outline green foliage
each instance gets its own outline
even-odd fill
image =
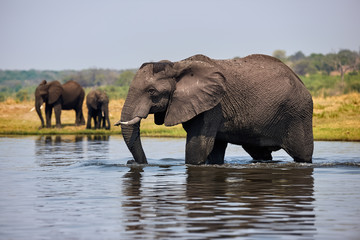
[[[16,100],[22,102],[22,101],[26,101],[30,100],[30,95],[29,97],[28,91],[24,90],[26,89],[22,89],[16,92]]]
[[[359,70],[360,64],[360,53],[344,49],[336,53],[323,54],[313,53],[306,57],[302,52],[298,52],[288,57],[284,56],[280,56],[282,61],[285,57],[285,62],[291,67],[293,68],[296,73],[300,75],[313,74],[319,72],[324,73],[329,75],[333,71],[339,71],[340,74],[350,70]],[[275,51],[274,54],[277,52]],[[282,50],[277,50],[278,51]]]
[[[295,71],[301,78],[307,87],[313,95],[332,95],[353,92],[360,92],[360,53],[344,49],[336,53],[322,54],[312,53],[307,57],[303,52],[299,51],[292,55],[286,56],[285,50],[275,50],[272,55],[283,61]],[[106,91],[110,99],[115,99],[126,98],[127,93],[130,84],[135,75],[137,69],[122,70],[100,69],[93,68],[79,71],[70,70],[60,71],[47,71],[31,70],[25,71],[13,70],[0,70],[0,101],[4,101],[9,97],[15,99],[16,101],[33,100],[35,88],[44,78],[48,81],[58,80],[63,83],[70,80],[75,80],[88,90],[92,88],[97,87]]]
[[[40,81],[44,79],[45,79],[49,81],[58,80],[59,80],[66,76],[74,73],[76,71],[51,71],[45,70],[47,71],[33,70],[34,69],[26,71],[24,70],[0,70],[0,84],[3,84],[10,81],[18,81],[22,83],[22,85],[31,85],[42,82]]]
[[[345,88],[344,92],[346,93],[355,92],[360,92],[360,75],[358,71],[354,71],[345,76]]]
[[[122,72],[118,78],[118,79],[115,83],[115,85],[120,86],[129,86],[135,75],[135,71],[133,70],[127,70],[123,72]]]
[[[313,74],[317,72],[317,70],[315,66],[308,60],[306,59],[301,59],[303,60],[296,61],[293,65],[293,67],[292,67],[295,72],[300,75]]]
[[[286,56],[286,51],[282,50],[276,50],[273,52],[273,56],[281,60],[282,61],[286,61],[287,57]]]
[[[360,53],[344,49],[336,53],[323,54],[313,53],[308,56],[306,56],[300,51],[290,56],[284,56],[285,51],[278,50],[274,52],[274,56],[278,57],[288,65],[299,75],[300,75],[305,84],[312,94],[316,96],[320,94],[329,95],[343,94],[355,91],[356,92],[360,92],[360,78],[359,74],[360,64]]]
[[[84,87],[99,86],[113,84],[116,80],[118,77],[120,73],[120,71],[113,70],[97,69],[89,69],[85,70],[79,71],[67,76],[61,80],[63,83],[69,81],[69,80],[73,80],[77,82],[82,86]]]
[[[334,76],[329,76],[321,73],[317,73],[317,74],[308,75],[304,76],[301,76],[301,78],[308,90],[315,96],[326,93],[326,91],[330,89],[334,89],[338,81],[338,77]]]
[[[105,86],[109,85],[124,86],[129,86],[135,74],[136,70],[126,70],[124,71],[104,69],[89,69],[76,72],[63,78],[62,82],[67,82],[65,81],[73,80],[77,82],[84,87]]]
[[[125,99],[127,95],[129,87],[130,86],[102,86],[98,88],[104,91],[105,91],[109,98],[110,99]]]

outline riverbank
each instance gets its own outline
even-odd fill
[[[347,95],[328,97],[314,97],[314,116],[313,123],[315,140],[352,141],[360,141],[360,93],[352,93]],[[121,134],[121,128],[112,126],[110,131],[104,130],[88,130],[83,126],[74,127],[75,115],[74,111],[62,111],[61,117],[63,128],[61,129],[52,128],[39,130],[40,122],[36,112],[30,110],[34,107],[34,102],[22,102],[18,103],[13,100],[9,100],[0,103],[0,135],[54,135],[58,134],[69,135],[108,135]],[[185,137],[186,134],[181,125],[172,127],[158,126],[154,124],[153,115],[149,115],[148,119],[144,119],[141,124],[141,132],[142,136],[162,137]],[[120,119],[121,110],[124,100],[112,100],[109,105],[110,109],[110,120],[112,125]],[[85,117],[87,120],[87,111],[85,104],[83,108]],[[52,124],[55,125],[54,113],[53,115]]]

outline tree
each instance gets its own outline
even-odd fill
[[[129,86],[135,75],[134,71],[130,70],[125,70],[127,71],[122,72],[115,83],[118,86]]]
[[[356,70],[360,64],[360,58],[359,53],[345,49],[344,50],[340,50],[337,54],[328,54],[327,56],[327,60],[334,68],[339,70],[341,77],[341,87],[344,88],[345,86],[344,79],[345,73],[349,71],[350,70]]]
[[[301,60],[300,60],[294,63],[293,68],[294,72],[298,74],[303,76],[307,74],[312,74],[316,73],[317,70],[312,63],[310,59],[306,58]]]
[[[293,55],[289,56],[289,58],[288,59],[292,62],[294,62],[302,60],[306,58],[306,57],[302,51],[299,51],[297,52]]]
[[[22,89],[20,90],[16,93],[16,99],[21,102],[27,100],[29,100],[30,99],[27,91]]]
[[[284,50],[275,50],[272,55],[272,56],[281,60],[282,61],[286,61],[287,59],[286,55],[286,51]]]

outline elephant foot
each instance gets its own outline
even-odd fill
[[[294,157],[294,161],[298,163],[312,163],[312,159],[311,158],[309,159],[305,159]]]
[[[129,160],[128,159],[127,164],[136,164],[138,163],[134,160]]]

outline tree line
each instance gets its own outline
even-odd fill
[[[64,83],[70,80],[74,80],[84,87],[85,91],[89,91],[93,88],[99,88],[104,90],[108,93],[109,97],[114,99],[125,98],[130,84],[135,74],[137,69],[122,70],[100,69],[91,68],[93,69],[89,69],[78,71],[73,70],[57,71],[47,71],[31,70],[27,71],[11,70],[0,70],[0,101],[5,101],[9,96],[19,101],[28,100],[34,100],[34,92],[36,88],[42,80],[52,81],[57,80]]]
[[[303,52],[299,51],[288,57],[284,50],[275,50],[272,55],[281,60],[294,70],[301,78],[307,87],[313,95],[332,95],[345,93],[355,91],[360,92],[360,52],[344,49],[335,53],[321,54],[317,53],[313,53],[307,56]],[[125,98],[130,84],[135,74],[137,69],[120,70],[92,68],[80,71],[70,70],[59,71],[21,70],[0,70],[0,101],[3,101],[10,97],[20,101],[33,99],[35,89],[40,82],[44,79],[48,81],[58,80],[63,83],[69,80],[77,81],[81,85],[88,91],[92,88],[96,87],[105,90],[111,99]]]
[[[318,95],[319,93],[332,95],[346,93],[354,91],[360,92],[360,77],[359,73],[360,69],[360,52],[352,51],[347,49],[343,49],[335,53],[321,54],[317,53],[313,53],[308,56],[299,51],[292,55],[286,57],[286,52],[282,50],[277,50],[273,52],[273,56],[278,58],[284,62],[294,70],[302,79],[307,87],[313,94]]]

